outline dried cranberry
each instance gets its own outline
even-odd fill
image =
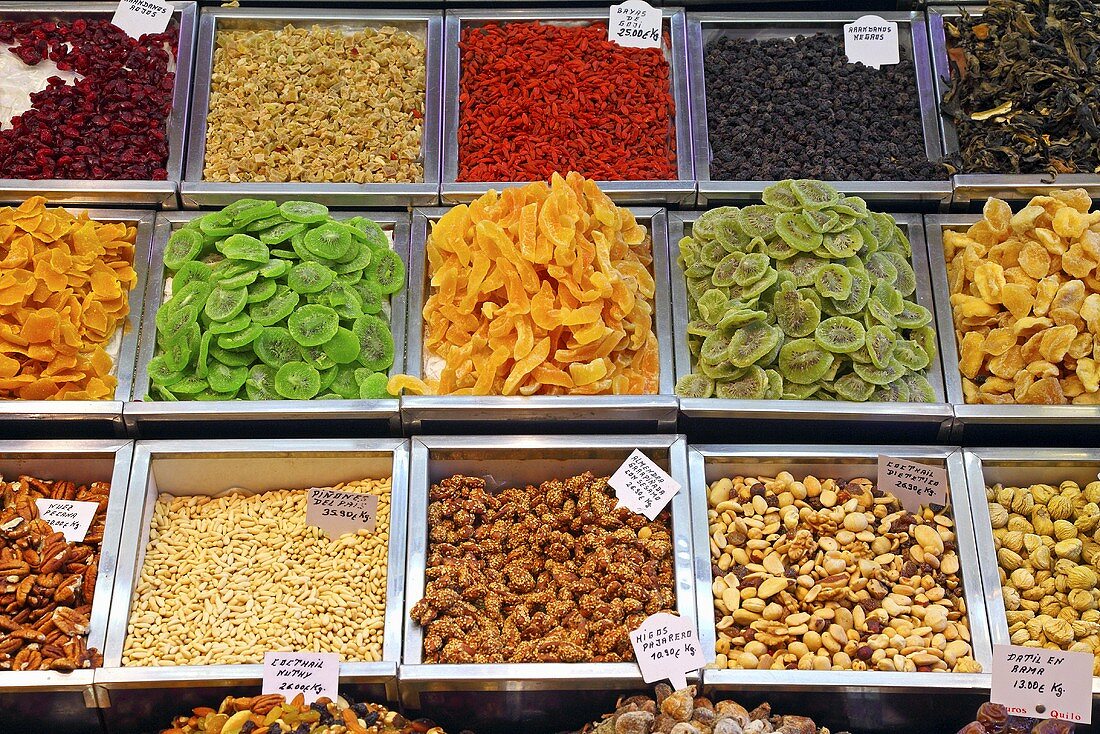
[[[48,58],[61,70],[72,70],[83,78],[71,84],[53,76],[45,89],[31,94],[32,108],[11,120],[11,127],[0,131],[0,178],[138,179],[166,180],[168,151],[166,121],[171,110],[175,75],[169,72],[166,44],[174,58],[178,45],[178,24],[173,20],[166,32],[134,40],[105,20],[78,19],[70,23],[0,21],[0,42],[13,45],[11,51],[29,66]]]

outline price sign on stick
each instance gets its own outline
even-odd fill
[[[157,34],[162,33],[166,30],[174,8],[162,0],[121,0],[111,22],[132,37],[137,38],[147,34]]]
[[[844,25],[844,35],[845,53],[850,63],[860,63],[877,69],[884,65],[894,65],[899,63],[900,57],[898,34],[898,26],[896,22],[887,21],[876,15],[864,15],[853,23]]]
[[[306,524],[321,528],[333,541],[346,533],[351,533],[363,528],[372,533],[375,528],[379,502],[378,495],[313,488],[307,492]]]
[[[948,504],[948,482],[946,470],[942,467],[922,464],[902,459],[879,455],[878,462],[877,488],[898,497],[903,507],[911,512],[917,512],[921,505],[934,504],[944,506]]]
[[[76,501],[49,499],[35,499],[40,519],[47,523],[54,531],[63,533],[67,542],[82,542],[85,538],[91,523],[99,506],[97,502]]]
[[[335,700],[338,694],[339,682],[340,656],[336,653],[302,653],[266,652],[264,656],[262,679],[262,695],[282,694],[289,700],[302,692],[306,705],[323,696]]]
[[[607,482],[615,490],[620,506],[642,515],[653,521],[667,504],[673,495],[681,488],[679,484],[639,450],[634,450],[625,462]]]
[[[1054,719],[1084,724],[1091,724],[1093,654],[1085,652],[1074,652],[1010,645],[994,645],[990,701],[1006,706],[1010,714],[1035,718]]]
[[[662,24],[662,11],[658,8],[654,8],[642,0],[627,0],[619,5],[612,5],[610,9],[608,40],[625,47],[638,48],[659,48],[661,44]]]
[[[695,626],[684,618],[661,612],[648,617],[640,627],[630,633],[633,649],[645,682],[650,683],[668,679],[677,691],[687,686],[687,674],[701,668],[705,663]]]

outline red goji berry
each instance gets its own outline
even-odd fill
[[[607,41],[607,23],[593,23],[584,27],[550,25],[537,22],[511,22],[464,29],[460,43],[461,59],[458,170],[459,181],[523,181],[548,179],[552,173],[574,170],[596,180],[668,180],[677,178],[673,103],[670,91],[670,69],[662,49],[632,49]]]

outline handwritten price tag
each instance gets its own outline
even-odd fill
[[[608,40],[625,47],[638,48],[659,48],[661,44],[662,20],[662,11],[651,6],[643,0],[627,0],[621,4],[610,7]]]
[[[54,531],[63,533],[67,542],[82,542],[85,538],[91,523],[99,506],[97,502],[74,501],[50,499],[35,499],[40,519],[49,524]]]
[[[625,507],[633,512],[644,515],[653,521],[680,488],[679,484],[639,450],[634,450],[625,462],[607,482],[615,490],[619,503],[616,507]]]
[[[322,696],[335,700],[338,694],[339,682],[340,656],[336,653],[300,653],[266,652],[264,656],[262,679],[262,695],[282,694],[289,700],[302,693],[307,704],[311,703]]]
[[[877,69],[884,65],[894,65],[899,63],[900,57],[898,34],[898,23],[887,21],[876,15],[864,15],[853,23],[844,25],[844,33],[845,53],[850,63],[860,63]]]
[[[376,524],[379,501],[379,497],[375,495],[314,488],[307,492],[306,523],[319,528],[334,540],[345,534],[364,529],[373,533]]]
[[[941,467],[917,463],[902,459],[879,455],[878,461],[877,489],[891,493],[898,497],[903,507],[911,512],[917,512],[922,504],[948,505],[948,486],[947,471]]]
[[[648,617],[640,627],[629,634],[644,682],[650,683],[668,679],[677,691],[687,686],[686,674],[701,668],[705,663],[696,630],[689,621],[681,617],[662,612]]]
[[[1055,719],[1084,724],[1091,724],[1093,654],[1084,652],[1073,652],[1009,645],[994,645],[990,701],[1007,706],[1009,714],[1036,718]]]
[[[139,38],[144,35],[162,33],[166,30],[173,11],[172,6],[161,0],[122,0],[119,5],[112,19],[111,23],[134,38]]]

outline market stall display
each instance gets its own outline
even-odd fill
[[[846,60],[842,27],[860,18],[858,11],[798,13],[691,13],[687,28],[691,65],[693,147],[700,205],[719,201],[744,202],[758,200],[765,185],[786,178],[823,179],[850,193],[903,209],[933,208],[951,200],[950,170],[942,164],[941,133],[931,101],[934,89],[928,58],[928,28],[922,12],[875,12],[886,21],[897,23],[900,63],[876,68]]]
[[[135,39],[110,23],[116,4],[87,3],[69,8],[56,5],[45,10],[12,2],[0,11],[0,68],[6,81],[0,93],[0,200],[18,201],[37,193],[47,193],[55,200],[70,203],[146,204],[173,207],[177,205],[176,188],[182,173],[182,158],[190,88],[191,48],[196,9],[194,2],[175,2],[167,30]]]
[[[695,203],[683,39],[684,10],[671,8],[664,10],[660,48],[629,48],[608,40],[608,11],[556,9],[552,10],[456,11],[447,14],[446,27],[442,196],[444,203],[466,202],[510,182],[523,183],[573,171],[600,182],[601,188],[616,201],[635,203]]]
[[[332,211],[313,201],[238,200],[217,212],[164,214],[158,221],[135,378],[135,401],[126,405],[126,424],[142,435],[169,435],[181,425],[205,422],[204,430],[232,437],[242,424],[314,419],[309,400],[325,400],[327,417],[371,427],[373,433],[391,433],[399,424],[397,400],[385,392],[387,375],[401,373],[404,364],[405,286],[409,231],[407,215],[384,212]]]
[[[1052,719],[1038,720],[1010,715],[1007,708],[1003,705],[986,702],[980,706],[973,721],[964,726],[957,734],[1071,734],[1075,728],[1072,723]]]
[[[282,201],[305,198],[343,206],[433,204],[438,200],[439,67],[442,49],[442,16],[440,12],[358,11],[220,8],[203,11],[199,30],[194,113],[191,120],[186,180],[181,189],[187,206],[223,206],[242,195]]]

